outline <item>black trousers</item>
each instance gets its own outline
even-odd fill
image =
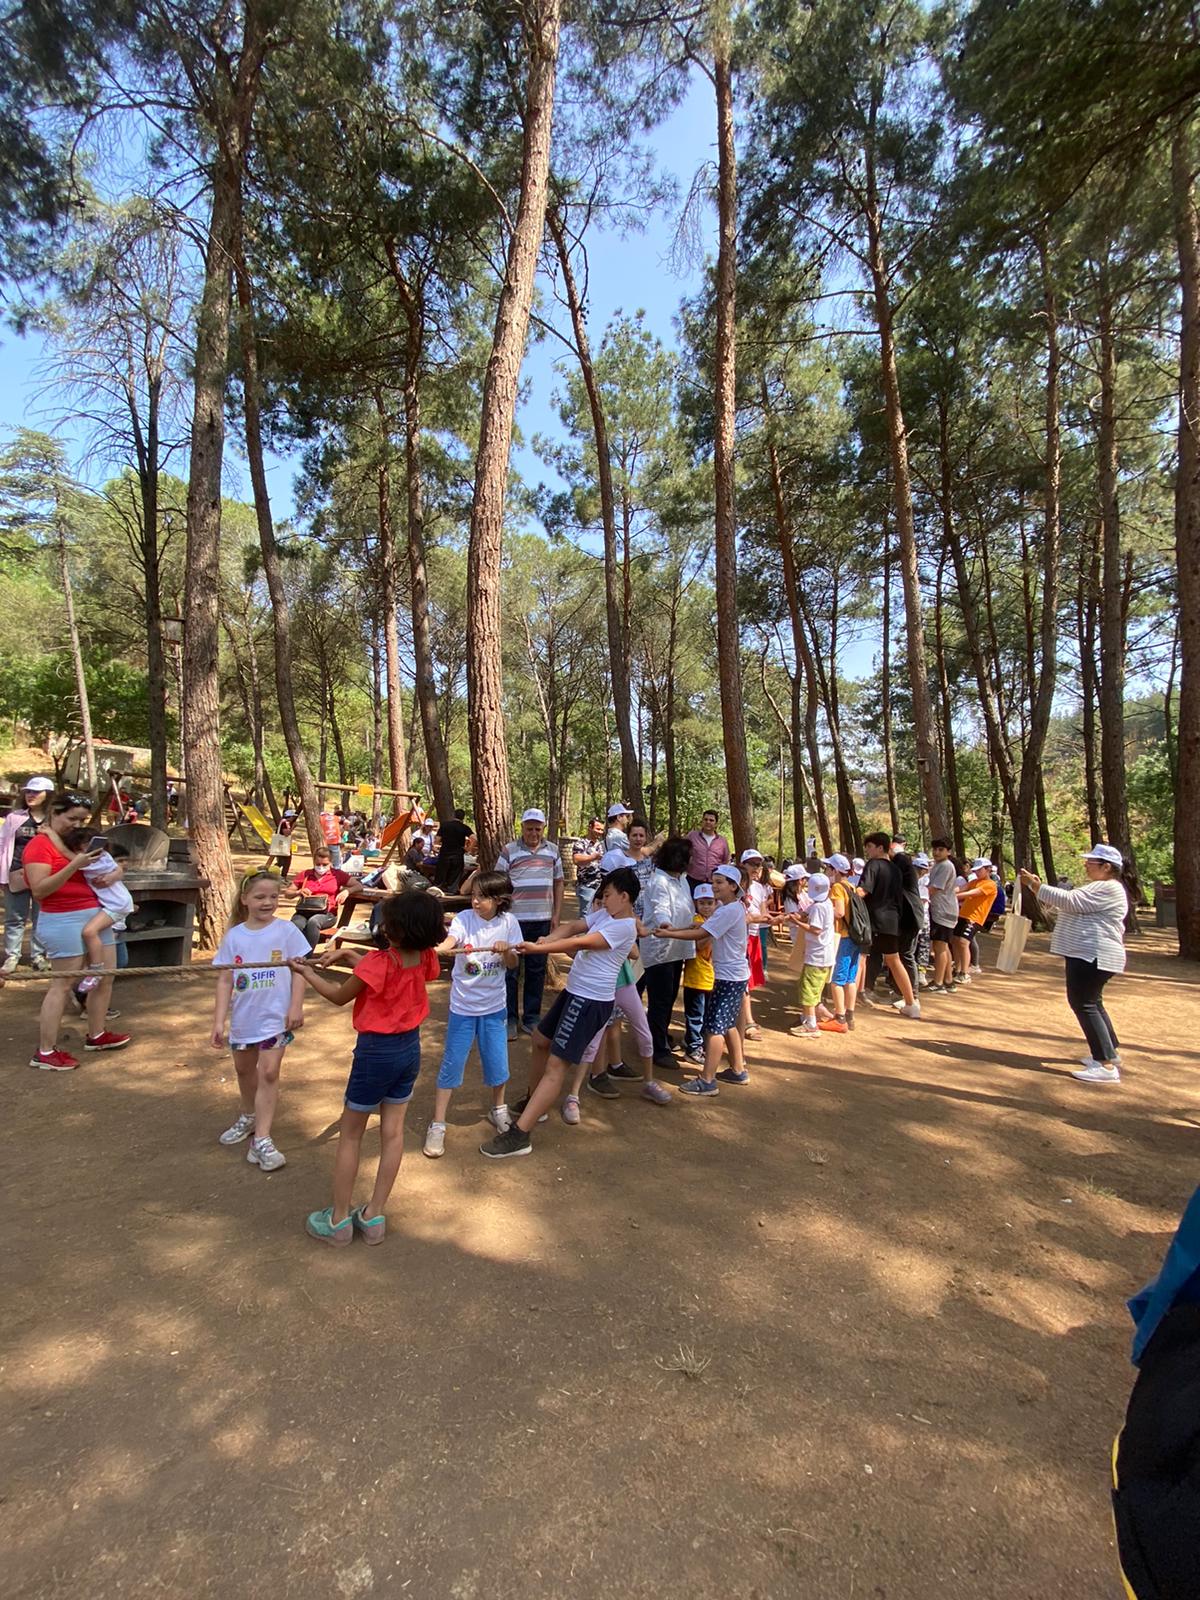
[[[647,1017],[655,1055],[669,1053],[668,1032],[670,1021],[680,987],[684,963],[680,961],[669,961],[644,968],[644,990],[647,1008]]]
[[[1098,968],[1096,960],[1086,961],[1080,958],[1066,957],[1065,966],[1067,1000],[1084,1033],[1092,1058],[1101,1063],[1111,1062],[1118,1053],[1119,1043],[1115,1028],[1103,1004],[1103,989],[1113,974]]]

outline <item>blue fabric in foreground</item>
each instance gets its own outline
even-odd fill
[[[1158,1275],[1126,1303],[1136,1327],[1131,1356],[1134,1365],[1139,1364],[1146,1347],[1163,1318],[1172,1306],[1181,1303],[1200,1303],[1200,1188],[1197,1188],[1187,1205]]]

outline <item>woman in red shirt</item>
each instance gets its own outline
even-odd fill
[[[344,892],[351,879],[348,874],[333,866],[330,848],[320,847],[314,851],[312,867],[294,877],[291,886],[284,887],[283,892],[289,898],[299,898],[302,903],[292,918],[293,924],[299,928],[309,942],[310,949],[315,949],[321,931],[336,922],[337,908],[344,898]],[[323,908],[316,903],[320,900],[324,902]]]
[[[79,1067],[79,1060],[56,1047],[68,988],[83,966],[84,955],[82,930],[100,905],[96,894],[82,872],[97,859],[99,852],[77,851],[66,842],[71,833],[88,825],[92,809],[88,797],[64,791],[50,799],[43,824],[26,847],[22,863],[28,886],[39,907],[38,930],[55,976],[50,982],[41,1007],[39,1048],[29,1065],[45,1070],[68,1071]],[[119,1049],[129,1043],[129,1035],[110,1032],[103,1027],[112,989],[112,978],[106,978],[86,995],[88,1029],[84,1048],[89,1051]],[[110,928],[101,934],[105,967],[115,967],[115,941]],[[120,868],[99,885],[103,887],[120,877]]]

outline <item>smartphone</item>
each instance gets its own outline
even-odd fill
[[[103,836],[94,836],[89,842],[87,846],[88,852],[107,851],[107,846],[106,841]]]

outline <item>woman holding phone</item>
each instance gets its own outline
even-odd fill
[[[80,1061],[58,1047],[58,1036],[68,989],[83,967],[83,929],[100,907],[99,898],[83,874],[102,854],[94,850],[73,851],[67,841],[70,834],[88,824],[93,806],[87,796],[66,791],[54,795],[47,806],[44,822],[25,850],[22,865],[29,888],[39,907],[39,935],[54,972],[41,1006],[39,1047],[29,1064],[42,1070],[65,1071],[77,1069]],[[86,996],[88,1027],[84,1048],[89,1051],[114,1050],[128,1045],[131,1036],[107,1031],[104,1025],[112,984],[111,976],[106,976]],[[110,927],[101,934],[103,967],[111,971],[115,964],[115,940]],[[101,889],[120,877],[120,869],[96,884]]]

